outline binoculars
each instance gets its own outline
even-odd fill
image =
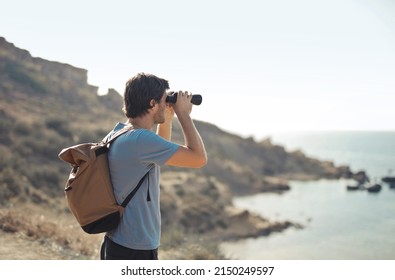
[[[168,96],[167,96],[165,101],[168,103],[173,103],[174,105],[177,101],[177,98],[178,92],[170,92]],[[196,105],[200,105],[202,102],[202,96],[200,95],[192,95],[191,102],[192,104]]]

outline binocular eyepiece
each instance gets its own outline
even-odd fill
[[[168,103],[173,103],[174,105],[177,101],[177,98],[178,92],[170,92],[168,96],[167,96],[165,101]],[[202,102],[202,96],[200,95],[192,95],[191,102],[192,104],[196,105],[200,105]]]

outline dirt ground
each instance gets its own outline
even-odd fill
[[[0,231],[0,259],[3,260],[55,260],[64,259],[64,256],[54,249],[47,245],[40,244],[40,241],[35,241],[29,240],[17,234],[3,233],[5,232]]]
[[[20,209],[12,208],[0,209],[0,260],[56,260],[79,259],[98,259],[100,246],[102,237],[97,235],[93,236],[85,234],[78,225],[72,216],[42,208],[38,208],[33,205],[20,207]],[[30,214],[27,217],[26,213]]]

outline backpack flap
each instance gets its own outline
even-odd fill
[[[88,161],[90,158],[90,151],[93,144],[91,143],[83,143],[85,144],[80,144],[70,147],[64,149],[59,153],[58,157],[62,160],[72,165],[73,166],[79,166],[84,162]]]
[[[96,155],[107,152],[107,145],[114,141],[117,138],[126,132],[133,128],[129,126],[117,131],[109,140],[108,138],[98,143],[86,143],[80,144],[65,148],[59,153],[58,157],[65,162],[70,164],[74,167],[75,166],[81,166],[82,163],[91,160],[91,151],[92,147],[96,147],[94,149],[99,151],[95,151]]]
[[[95,159],[97,154],[96,151],[99,151],[103,149],[107,150],[107,147],[99,144],[88,143],[84,143],[67,148],[63,149],[59,154],[58,157],[62,160],[70,164],[73,168],[71,174],[74,174],[73,178],[82,173],[88,165],[84,164]]]

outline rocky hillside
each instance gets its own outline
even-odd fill
[[[240,195],[251,194],[259,192],[284,191],[288,190],[287,180],[292,179],[307,179],[353,177],[353,174],[347,166],[343,166],[335,167],[332,162],[322,161],[307,157],[302,151],[296,151],[290,152],[286,151],[284,147],[273,144],[269,138],[257,143],[251,138],[243,138],[239,136],[227,133],[215,126],[207,123],[197,122],[197,127],[203,136],[208,153],[209,161],[207,166],[198,172],[204,176],[212,176],[218,178],[228,186],[233,194]],[[173,136],[178,141],[182,140],[177,123],[175,125],[179,134]]]
[[[87,70],[82,69],[66,64],[33,57],[25,50],[19,49],[0,36],[0,207],[5,208],[12,208],[15,203],[27,202],[50,207],[57,211],[67,211],[63,196],[63,187],[70,168],[56,157],[62,148],[81,142],[99,141],[117,122],[126,120],[121,111],[122,99],[119,93],[109,88],[108,95],[98,96],[97,87],[87,84]],[[232,196],[250,194],[265,191],[284,191],[288,190],[287,179],[294,178],[330,178],[349,177],[353,175],[347,167],[335,167],[331,162],[322,162],[306,157],[301,151],[289,152],[282,147],[272,144],[269,139],[259,142],[225,132],[212,124],[197,122],[196,124],[204,140],[210,161],[207,166],[199,170],[194,170],[175,168],[163,168],[162,185],[162,213],[165,227],[177,226],[188,231],[203,233],[214,232],[228,238],[263,234],[267,234],[271,229],[280,230],[290,225],[270,223],[241,210],[233,209]],[[182,142],[182,133],[175,119],[173,137],[176,142]],[[244,225],[243,230],[236,228],[235,224]]]

